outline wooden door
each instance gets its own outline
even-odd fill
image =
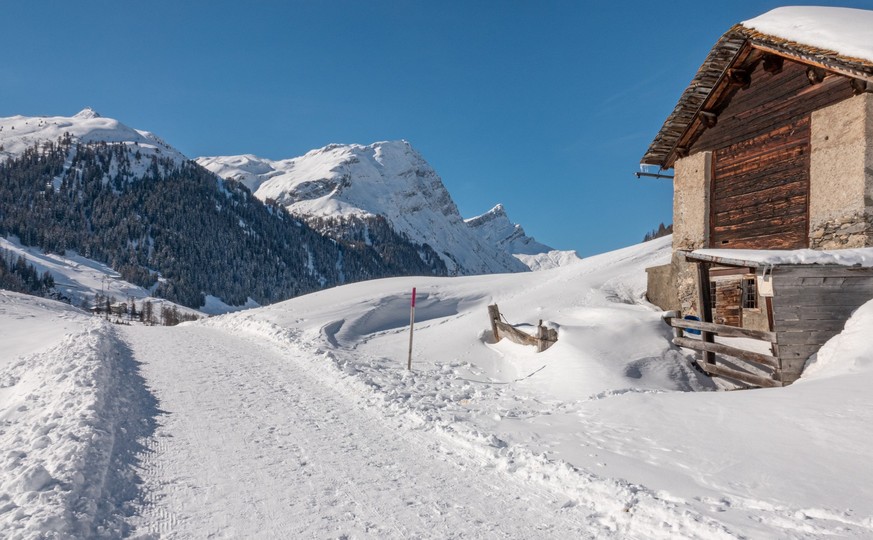
[[[809,213],[810,117],[807,115],[787,125],[781,126],[766,133],[713,152],[710,216],[710,246],[714,248],[774,249],[795,249],[808,247]]]

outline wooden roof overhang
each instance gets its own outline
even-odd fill
[[[706,128],[713,127],[718,113],[726,107],[733,95],[742,88],[747,88],[750,83],[750,74],[758,63],[766,56],[771,55],[791,60],[864,82],[869,92],[873,87],[873,61],[843,56],[834,51],[819,48],[761,33],[738,24],[724,34],[714,46],[641,160],[642,164],[657,165],[662,169],[670,169],[676,160],[687,155],[688,150]]]

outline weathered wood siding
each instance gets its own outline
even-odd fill
[[[810,141],[810,121],[808,116],[755,137],[713,152],[713,165],[710,218],[710,245],[714,247],[756,249],[795,249],[808,247],[808,224]]]
[[[854,96],[848,77],[831,75],[818,85],[811,85],[806,75],[806,66],[786,59],[781,72],[774,74],[766,73],[760,62],[752,73],[750,88],[739,90],[714,107],[718,115],[717,125],[704,131],[690,148],[690,154],[702,151],[715,151],[771,132],[780,127],[791,125],[815,111]]]
[[[777,336],[777,353],[782,365],[782,379],[784,383],[791,383],[799,377],[808,357],[817,351],[828,340],[841,331],[852,312],[873,297],[873,268],[860,268],[825,266],[786,266],[773,269],[774,296],[772,300],[774,325],[773,329]]]
[[[793,249],[809,247],[809,217],[810,119],[813,111],[851,97],[853,93],[848,77],[832,75],[819,84],[811,85],[806,75],[806,66],[786,60],[780,73],[772,74],[764,71],[761,62],[753,71],[749,88],[728,96],[713,109],[718,115],[717,125],[701,133],[690,152],[713,151],[710,213],[709,245],[716,248],[773,249]]]
[[[730,326],[738,327],[742,326],[741,313],[742,291],[740,278],[731,278],[729,279],[718,279],[714,280],[715,286],[715,307],[713,315],[713,322]]]

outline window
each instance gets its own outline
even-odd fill
[[[742,283],[742,307],[746,309],[758,309],[758,299],[756,282],[755,278],[745,278]]]

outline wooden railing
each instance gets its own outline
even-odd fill
[[[778,357],[715,342],[713,337],[737,337],[763,341],[772,345],[777,343],[777,338],[774,332],[748,329],[713,323],[682,319],[670,312],[664,319],[675,330],[675,336],[672,341],[675,345],[700,351],[704,359],[698,365],[709,374],[727,377],[761,387],[782,387],[780,369],[781,365]],[[744,370],[726,366],[716,363],[716,354],[724,355],[756,365],[772,371],[770,376],[763,375]],[[700,331],[701,339],[692,339],[684,336],[685,329]]]
[[[501,316],[498,306],[495,304],[488,306],[489,317],[495,341],[498,341],[504,337],[518,344],[537,346],[537,352],[541,352],[547,349],[557,341],[557,330],[545,327],[542,320],[539,321],[536,337],[524,332],[501,320]]]

